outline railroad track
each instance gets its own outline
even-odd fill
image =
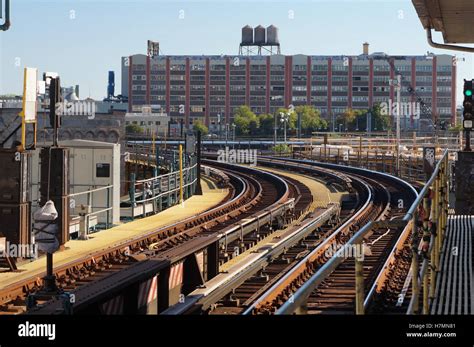
[[[357,194],[352,196],[355,203],[351,208],[342,208],[341,213],[343,222],[337,228],[325,226],[310,234],[291,246],[283,253],[276,257],[261,270],[250,276],[244,281],[236,276],[235,282],[239,283],[230,292],[210,295],[204,289],[195,293],[221,299],[210,305],[208,299],[197,300],[196,304],[204,304],[203,310],[210,314],[240,314],[244,312],[253,314],[272,313],[287,300],[291,297],[293,291],[300,286],[326,262],[346,242],[363,226],[372,220],[381,220],[400,217],[404,214],[405,208],[393,208],[397,201],[391,192],[397,191],[403,184],[393,182],[388,176],[383,176],[384,185],[366,175],[352,173],[348,175],[337,173],[327,168],[318,167],[318,171],[306,164],[266,159],[258,161],[262,164],[277,167],[281,165],[299,171],[308,170],[315,174],[338,177],[346,188],[357,190]],[[315,293],[321,301],[316,311],[320,313],[353,313],[354,291],[354,279],[353,260],[349,259],[341,265],[341,269],[330,276],[320,287],[320,291]],[[393,246],[392,253],[398,252],[401,239],[399,230],[388,230],[381,228],[375,230],[368,236],[366,241],[370,246],[372,254],[367,256],[366,277],[366,292],[375,293],[375,279],[380,282],[382,278],[393,282],[396,277],[400,277],[400,271],[396,271],[398,276],[380,276],[380,268],[388,269],[387,263],[383,264],[388,252]],[[190,306],[172,311],[168,314],[185,313],[197,313],[197,308]],[[399,263],[397,254],[391,261],[392,265]],[[377,299],[381,296],[377,290]],[[407,200],[406,207],[411,204]],[[312,305],[311,298],[308,305]],[[412,189],[409,194],[414,194]]]
[[[314,288],[307,300],[306,313],[313,314],[329,313],[334,314],[354,314],[355,294],[354,267],[354,258],[345,256],[341,258],[339,266],[333,271],[326,272],[325,265],[334,255],[340,247],[333,247],[335,252],[328,254],[322,251],[334,245],[333,241],[327,239],[305,257],[284,276],[271,286],[266,289],[244,313],[249,314],[262,314],[287,313],[284,306],[303,289]],[[381,296],[377,294],[378,300],[371,300],[381,282],[393,281],[402,282],[404,273],[393,266],[388,266],[389,260],[391,265],[399,263],[403,253],[399,251],[403,248],[408,236],[402,234],[403,228],[376,228],[364,238],[365,244],[370,247],[370,254],[366,254],[364,258],[364,274],[365,292],[369,294],[366,305],[369,310],[373,301],[381,305]],[[354,178],[358,177],[366,182],[371,188],[373,201],[365,211],[371,215],[371,220],[385,220],[402,217],[416,196],[414,190],[399,180],[386,175],[376,174],[366,170],[338,167]],[[339,246],[351,240],[356,231],[348,225],[344,225],[335,232],[343,236],[339,241]],[[401,207],[398,199],[403,194],[407,200]],[[297,162],[301,165],[310,165],[305,162],[288,160],[291,162]],[[325,168],[337,167],[333,165],[321,165]],[[311,287],[307,286],[307,281],[315,283]],[[383,288],[390,289],[386,284]],[[406,269],[403,264],[400,269]]]
[[[333,206],[326,210],[322,209],[310,211],[299,220],[297,224],[281,235],[282,242],[272,242],[271,252],[268,245],[253,253],[261,255],[254,264],[243,266],[235,271],[238,275],[229,280],[219,279],[213,283],[206,284],[209,288],[197,290],[189,295],[194,298],[204,296],[201,300],[190,299],[195,302],[195,306],[199,306],[209,314],[236,314],[241,313],[264,291],[295,265],[305,255],[330,236],[334,232]],[[370,196],[370,187],[361,180],[350,178],[346,175],[329,170],[272,161],[264,162],[266,166],[278,167],[282,166],[286,169],[321,178],[331,186],[351,192],[350,199],[342,204],[342,209],[337,208],[336,214],[343,224],[363,206],[369,204]],[[190,304],[186,304],[164,313],[171,314],[193,313],[198,310]],[[358,228],[371,218],[361,213],[359,221],[353,221],[353,226]]]
[[[257,210],[267,209],[274,204],[281,203],[289,199],[289,190],[285,182],[273,175],[261,172],[254,177],[227,169],[219,169],[225,172],[222,177],[223,181],[229,180],[233,187],[226,199],[225,203],[202,214],[167,227],[155,231],[101,251],[93,253],[62,266],[55,268],[55,272],[58,287],[65,291],[73,291],[82,286],[111,275],[122,271],[136,262],[152,257],[170,250],[183,244],[202,233],[201,236],[219,230],[224,226],[230,224],[231,218],[235,220],[244,219]],[[40,278],[45,274],[41,273],[13,284],[0,291],[0,314],[20,313],[25,311],[25,301],[27,296],[40,291],[42,282]],[[44,304],[48,298],[40,299],[39,304]],[[265,185],[269,190],[264,190]],[[214,169],[213,174],[217,174]]]
[[[220,266],[224,264],[238,255],[253,247],[261,240],[269,236],[276,230],[280,230],[286,225],[297,219],[306,213],[312,202],[312,195],[307,186],[291,178],[286,177],[284,178],[288,185],[289,189],[289,197],[295,199],[294,208],[289,214],[281,218],[277,218],[276,225],[268,225],[268,227],[260,229],[248,234],[237,240],[230,242],[224,242],[219,253]],[[274,188],[266,186],[263,190]]]
[[[336,228],[330,224],[325,224],[293,244],[288,244],[284,252],[275,257],[262,269],[244,281],[227,293],[222,293],[222,298],[214,304],[205,306],[206,312],[210,314],[240,314],[257,300],[259,296],[291,270],[300,260],[328,238],[342,242],[347,236],[342,231],[335,233]],[[325,169],[318,169],[285,163],[285,168],[318,176],[325,176],[325,180],[329,182],[333,179],[339,180],[338,186],[343,186],[353,191],[351,198],[352,203],[344,203],[341,209],[339,226],[344,225],[345,230],[356,230],[370,219],[373,214],[372,210],[377,208],[372,205],[371,187],[358,178],[352,178],[340,173],[336,173]],[[283,163],[274,161],[268,162],[261,161],[260,164],[279,167]],[[355,212],[358,219],[350,218]],[[238,278],[236,282],[242,282]]]

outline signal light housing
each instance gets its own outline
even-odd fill
[[[463,125],[464,129],[469,130],[473,129],[472,128],[474,116],[473,118],[473,103],[474,105],[473,96],[473,80],[465,80],[464,85],[464,97],[463,108],[464,106],[463,113]]]

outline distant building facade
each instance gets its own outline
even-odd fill
[[[126,113],[125,118],[125,126],[131,125],[135,125],[139,126],[142,130],[144,135],[151,136],[154,134],[157,136],[166,136],[168,132],[168,128],[169,118],[166,114],[154,113]]]
[[[127,105],[126,103],[120,103],[97,101],[90,99],[80,101],[92,102],[95,106],[94,108],[95,112],[93,116],[89,115],[69,114],[61,117],[61,126],[59,130],[59,140],[92,140],[113,143],[120,143],[125,137],[125,116]],[[7,138],[12,131],[21,123],[20,117],[17,115],[21,112],[22,106],[22,101],[21,96],[0,102],[0,143]],[[52,141],[53,137],[53,131],[50,126],[49,119],[49,112],[40,106],[37,115],[37,140],[39,144]],[[16,135],[9,139],[5,146],[10,146],[16,140],[20,140],[20,133],[18,130]],[[33,140],[33,135],[32,128],[28,126],[27,139],[30,144]],[[73,103],[76,101],[69,101]]]
[[[129,112],[138,112],[142,106],[163,107],[173,123],[182,121],[189,127],[198,119],[208,126],[216,125],[220,116],[222,124],[231,124],[235,108],[247,104],[256,114],[275,113],[278,108],[310,104],[320,110],[322,115],[328,119],[343,113],[347,109],[368,109],[377,103],[396,101],[396,88],[388,82],[399,74],[403,76],[401,103],[416,103],[420,97],[439,119],[454,123],[456,115],[456,66],[453,55],[389,56],[383,53],[369,54],[366,45],[363,54],[356,56],[308,56],[304,55],[238,56],[163,56],[151,57],[141,54],[122,58],[122,94],[129,98]]]

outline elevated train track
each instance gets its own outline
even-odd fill
[[[294,298],[303,287],[310,294],[305,304],[298,307],[304,307],[304,313],[313,314],[329,313],[334,314],[354,314],[355,307],[354,257],[346,254],[334,252],[328,256],[325,252],[334,241],[328,238],[303,259],[290,271],[276,283],[265,291],[245,312],[245,314],[280,314],[294,313],[296,305],[290,305],[294,302]],[[397,280],[402,283],[406,278],[407,274],[397,269],[394,264],[400,265],[400,250],[409,235],[402,233],[405,229],[401,227],[395,229],[382,227],[374,229],[364,236],[363,240],[358,240],[370,248],[370,253],[365,255],[363,274],[365,286],[364,291],[368,294],[365,304],[367,310],[371,308],[372,300],[388,280]],[[406,212],[416,197],[416,191],[408,184],[394,177],[374,172],[352,168],[338,167],[342,171],[348,173],[351,177],[358,176],[372,186],[372,204],[371,209],[375,215],[373,220],[385,220],[401,218]],[[353,228],[346,229],[347,225],[336,230],[335,234],[344,233],[345,241],[339,244],[355,245],[358,230]],[[310,163],[319,167],[334,168],[338,166]],[[307,165],[306,161],[287,160],[291,162],[297,162],[301,165]],[[328,268],[327,263],[333,263],[339,266]],[[377,305],[384,305],[383,301],[379,298]],[[400,266],[406,269],[408,265],[404,264]],[[340,246],[332,249],[338,251]],[[398,293],[390,293],[396,297]],[[345,246],[344,250],[352,249]]]
[[[292,292],[300,286],[322,265],[331,258],[332,254],[371,220],[380,220],[401,217],[414,199],[417,193],[407,184],[387,175],[378,175],[369,171],[356,170],[356,175],[352,169],[344,173],[344,168],[315,166],[302,162],[265,158],[258,161],[260,165],[276,167],[283,166],[290,170],[301,172],[314,176],[325,176],[325,181],[341,185],[354,193],[351,199],[356,203],[341,210],[341,222],[336,226],[327,223],[314,227],[308,233],[308,225],[300,224],[289,231],[292,237],[272,248],[270,252],[265,249],[258,250],[263,255],[250,266],[245,265],[235,271],[235,276],[226,280],[214,280],[192,293],[185,303],[169,309],[165,314],[187,314],[203,312],[210,314],[251,314],[274,313],[278,307],[291,298]],[[366,241],[371,244],[372,255],[367,257],[367,270],[365,274],[369,301],[375,295],[380,303],[380,284],[388,280],[393,281],[394,264],[398,262],[400,246],[407,239],[406,235],[400,235],[401,230],[388,230],[382,228],[373,231]],[[354,271],[341,269],[341,275],[334,273],[335,279],[329,277],[326,282],[333,286],[336,282],[339,287],[325,289],[326,303],[319,303],[317,312],[344,313],[354,313],[354,289],[350,287],[354,280]],[[405,208],[399,206],[399,199],[403,199]],[[350,259],[343,264],[350,267]]]
[[[103,279],[116,274],[121,278],[128,268],[133,268],[137,263],[151,258],[154,262],[167,263],[166,271],[175,264],[184,263],[190,258],[192,263],[197,252],[201,252],[205,266],[200,272],[201,278],[187,283],[185,277],[182,286],[185,291],[214,276],[218,271],[221,244],[225,245],[236,240],[243,242],[247,234],[260,228],[266,229],[275,223],[285,222],[286,217],[292,219],[295,197],[299,188],[272,174],[248,168],[237,172],[229,166],[211,170],[215,174],[222,171],[222,181],[228,179],[234,187],[229,195],[227,202],[205,213],[129,241],[94,254],[90,254],[83,258],[55,269],[59,287],[66,291],[73,293],[83,286],[90,286],[97,283],[96,287],[100,287]],[[39,277],[33,277],[3,289],[0,293],[0,302],[4,313],[24,312],[24,301],[29,294],[37,292],[40,288]],[[88,293],[89,303],[93,298]]]
[[[183,306],[168,298],[165,303],[158,303],[155,312],[172,314],[201,312],[234,314],[243,313],[251,314],[274,313],[313,275],[330,259],[326,250],[349,241],[367,221],[396,217],[404,212],[404,208],[395,208],[397,200],[404,199],[404,206],[408,207],[416,194],[408,185],[400,181],[394,183],[390,176],[364,170],[328,165],[317,165],[304,161],[260,158],[259,165],[289,169],[322,178],[331,185],[350,192],[352,203],[346,201],[339,212],[339,206],[329,206],[327,211],[310,212],[311,196],[304,184],[247,167],[227,165],[208,161],[206,165],[213,165],[212,175],[220,177],[221,182],[230,181],[234,187],[223,207],[234,203],[240,196],[240,205],[229,212],[231,218],[219,213],[218,207],[198,217],[181,222],[182,228],[170,227],[154,233],[107,251],[103,254],[93,255],[57,270],[58,284],[67,291],[74,293],[78,301],[74,306],[74,313],[94,312],[101,303],[119,293],[130,292],[130,288],[155,275],[167,277],[172,266],[192,258],[195,265],[198,252],[204,253],[206,259],[201,266],[200,275],[183,281],[180,295],[190,294]],[[381,302],[379,289],[375,290],[376,282],[387,281],[387,276],[381,276],[380,267],[387,269],[387,262],[395,263],[399,261],[388,250],[396,250],[401,239],[400,230],[381,230],[374,231],[365,241],[372,242],[373,259],[368,258],[370,271],[366,273],[366,290]],[[210,295],[205,288],[213,281],[218,283],[219,266],[233,258],[233,250],[245,251],[278,228],[282,228],[293,221],[297,221],[273,247],[258,251],[252,264],[229,282],[219,284],[221,290]],[[340,273],[336,271],[326,280],[327,312],[333,313],[342,307],[342,312],[353,312],[353,296],[329,297],[330,292],[351,293],[352,276],[344,277],[347,272],[341,266]],[[17,283],[15,290],[11,286],[0,292],[0,300],[4,313],[23,312],[22,302],[28,294],[40,289],[36,278],[28,283]],[[61,300],[53,300],[36,308],[32,313],[64,313]],[[189,264],[184,266],[185,277],[191,273]],[[318,303],[317,312],[324,311],[324,304]],[[203,289],[198,296],[193,293],[200,285]],[[340,212],[340,222],[334,227],[335,218]],[[351,267],[351,258],[342,265]],[[128,312],[132,312],[136,305],[129,306]],[[335,301],[340,307],[331,306]]]

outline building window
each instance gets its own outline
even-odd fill
[[[450,76],[437,76],[437,82],[447,82],[451,83],[452,77]]]
[[[396,70],[400,71],[404,71],[407,72],[411,71],[411,65],[398,65],[400,66],[395,65]]]
[[[451,65],[438,65],[437,67],[437,71],[440,72],[451,72],[452,69]]]
[[[226,65],[212,64],[211,63],[210,68],[211,70],[216,71],[225,71],[226,67]]]
[[[306,102],[306,97],[304,96],[293,96],[292,99],[294,101],[302,102]]]
[[[385,72],[390,71],[390,66],[387,64],[378,65],[380,64],[374,64],[374,71],[381,72]]]
[[[369,70],[369,65],[354,65],[353,67],[353,71],[366,72],[370,71]]]
[[[170,70],[173,71],[185,71],[186,66],[183,64],[173,64],[171,65],[170,66]]]
[[[170,81],[183,81],[185,80],[185,76],[183,75],[170,75]]]
[[[298,91],[305,92],[307,89],[307,87],[305,86],[293,86],[293,91]]]
[[[368,102],[368,97],[364,96],[353,96],[352,101],[355,102]]]
[[[313,65],[312,68],[314,71],[326,71],[328,70],[328,66],[326,65]]]
[[[293,71],[306,71],[307,67],[306,65],[294,65],[293,67]]]
[[[332,70],[335,71],[348,71],[348,66],[343,65],[339,64],[336,64],[332,65]]]
[[[110,164],[106,163],[97,163],[96,166],[96,177],[99,178],[109,178],[110,176]]]
[[[348,87],[346,86],[332,86],[332,91],[337,92],[346,92],[348,91]]]
[[[416,65],[416,72],[432,72],[432,65]]]
[[[320,82],[327,82],[327,77],[326,75],[322,76],[321,76],[315,75],[317,76],[313,76],[312,79],[313,81]]]
[[[327,91],[328,87],[326,85],[322,86],[318,86],[320,85],[316,86],[312,86],[311,89],[313,91]]]
[[[332,81],[335,82],[346,82],[348,81],[348,77],[346,76],[332,76]]]

